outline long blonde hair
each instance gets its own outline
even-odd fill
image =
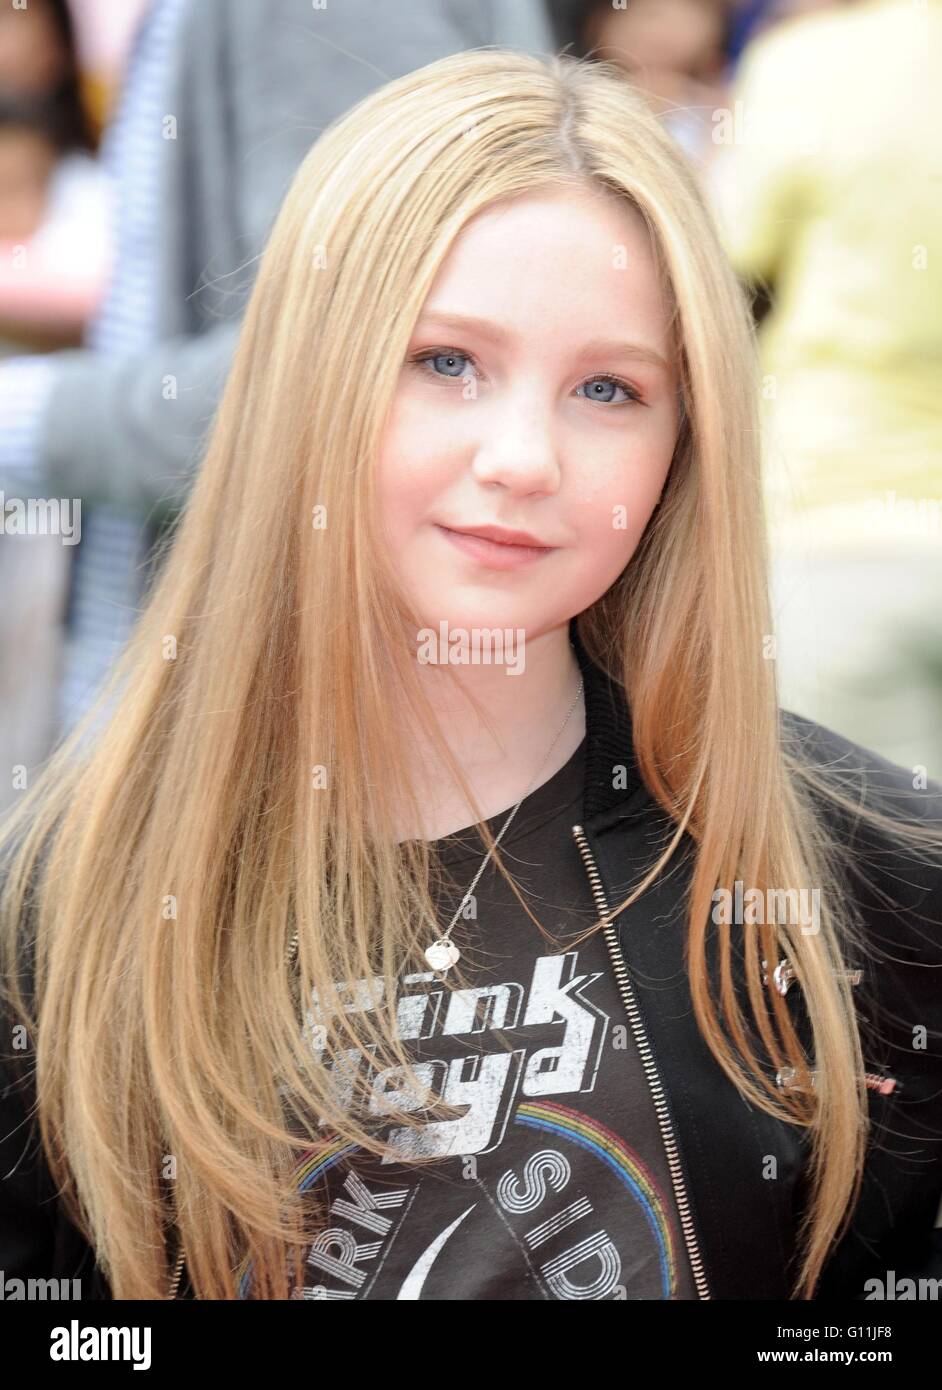
[[[115,1298],[166,1298],[179,1234],[196,1297],[235,1298],[240,1264],[252,1259],[254,1297],[288,1297],[313,1220],[290,1175],[297,1153],[319,1143],[318,1116],[337,1134],[379,1154],[383,1145],[355,1104],[369,1094],[355,1057],[413,1073],[395,1027],[396,981],[404,963],[423,970],[436,867],[424,842],[394,843],[395,808],[420,819],[392,710],[411,709],[433,733],[450,773],[479,810],[418,687],[401,598],[375,531],[371,470],[412,328],[438,268],[465,222],[495,200],[543,188],[602,187],[642,213],[674,308],[682,373],[683,423],[664,496],[624,575],[576,623],[585,646],[626,688],[642,777],[677,827],[671,845],[626,902],[641,894],[687,834],[697,848],[689,899],[688,969],[698,1023],[721,1066],[751,1103],[810,1131],[814,1186],[796,1295],[807,1297],[858,1191],[866,1131],[862,1055],[840,943],[855,931],[842,909],[833,847],[810,803],[809,782],[824,777],[801,767],[781,737],[774,673],[762,641],[771,632],[757,450],[755,343],[750,318],[693,172],[628,83],[609,66],[481,49],[446,58],[374,91],[323,133],[300,166],[269,238],[201,469],[140,621],[95,710],[55,752],[4,828],[3,960],[7,999],[34,1039],[42,1144],[70,1215],[91,1240]],[[712,999],[703,950],[714,888],[740,879],[751,886],[827,884],[820,934],[776,926],[745,933],[750,1022],[733,990],[730,928],[721,929],[721,998]],[[760,986],[758,962],[779,944],[795,965],[813,1024],[817,1084],[782,1092],[767,1076],[767,1059],[808,1077],[808,1064],[781,996]],[[380,980],[374,1006],[351,1011],[334,982]],[[312,990],[328,1023],[315,1061],[309,1031]],[[35,970],[35,998],[25,998],[16,976],[27,952]],[[424,1124],[414,1113],[390,1111],[398,1124]],[[768,1058],[755,1055],[753,1023]]]

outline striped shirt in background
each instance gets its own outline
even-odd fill
[[[165,145],[162,130],[168,79],[180,25],[188,0],[154,0],[136,37],[116,113],[103,138],[100,157],[112,188],[113,275],[100,307],[85,336],[85,347],[106,354],[127,355],[156,341],[156,240],[159,234],[158,168]],[[87,505],[82,501],[81,542],[76,546],[57,708],[58,738],[67,733],[87,710],[102,681],[129,636],[140,607],[153,531],[145,518],[106,504]],[[38,496],[44,487],[37,446],[47,397],[55,379],[55,354],[11,359],[0,363],[0,414],[4,420],[0,483],[21,496]]]
[[[188,0],[155,0],[135,40],[120,106],[102,144],[102,159],[116,189],[113,241],[115,249],[114,272],[102,305],[86,339],[89,347],[103,353],[128,354],[156,340],[155,288],[158,282],[154,249],[159,226],[157,191],[159,157],[165,146],[161,124],[166,112],[167,80],[182,15]],[[61,731],[66,732],[86,710],[95,692],[132,630],[143,591],[145,562],[151,543],[151,530],[143,520],[106,505],[83,509],[82,541],[77,549],[58,709]]]

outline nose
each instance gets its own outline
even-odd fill
[[[481,426],[471,470],[477,481],[483,484],[498,484],[520,495],[552,494],[558,491],[561,477],[558,441],[555,436],[551,404],[531,384],[521,392],[507,392],[502,400],[492,398],[481,418]]]

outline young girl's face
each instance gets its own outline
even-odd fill
[[[607,196],[556,191],[517,197],[478,214],[455,240],[423,305],[406,354],[380,451],[377,482],[380,519],[397,577],[427,627],[514,629],[531,642],[580,613],[606,592],[630,560],[665,484],[678,430],[678,377],[670,343],[667,300],[660,290],[644,224],[637,213]],[[527,533],[531,548],[455,535],[484,527]]]

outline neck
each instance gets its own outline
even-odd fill
[[[458,677],[454,681],[437,665],[417,667],[426,694],[433,706],[447,744],[467,779],[485,820],[509,808],[549,779],[569,760],[586,734],[584,697],[576,698],[582,674],[570,643],[568,623],[526,643],[526,663],[520,674],[509,675],[507,667],[481,664],[448,668]],[[423,813],[421,827],[400,826],[398,839],[437,839],[476,823],[477,814],[451,778],[426,734],[409,722],[404,732]],[[469,697],[480,707],[480,715]]]

